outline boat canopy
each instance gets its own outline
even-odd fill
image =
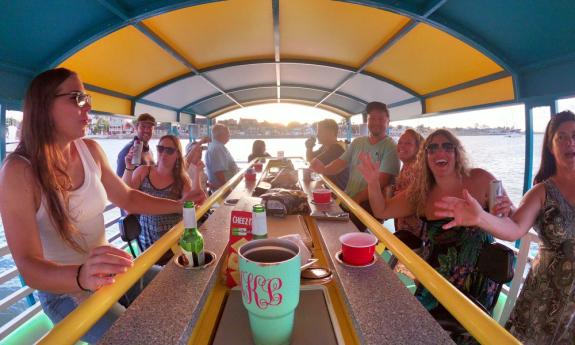
[[[147,0],[49,1],[20,0],[2,2],[0,10],[0,103],[4,109],[20,109],[27,84],[38,72],[60,66],[78,72],[94,99],[93,109],[100,113],[127,115],[150,111],[160,119],[188,122],[196,115],[215,117],[233,109],[261,103],[299,103],[326,109],[346,117],[363,112],[367,103],[376,100],[389,104],[392,121],[502,104],[542,100],[575,95],[575,6],[572,0],[536,1],[512,0],[408,0],[404,1],[250,0],[210,1]]]

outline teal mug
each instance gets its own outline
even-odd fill
[[[263,239],[248,242],[239,248],[239,267],[241,280],[242,298],[243,303],[248,312],[253,339],[256,345],[286,345],[290,343],[294,322],[294,312],[299,302],[300,286],[300,251],[298,245],[288,240],[282,239]]]

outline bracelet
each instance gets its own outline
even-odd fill
[[[130,168],[125,168],[126,172],[127,171],[133,172],[136,168],[128,169]]]
[[[82,264],[78,266],[76,277],[76,281],[78,286],[82,291],[91,292],[91,290],[83,287],[80,282],[80,272],[83,266],[83,264]]]

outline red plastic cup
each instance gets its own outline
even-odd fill
[[[313,191],[312,196],[313,194],[313,201],[316,203],[321,204],[330,203],[331,201],[331,190],[323,188],[321,188]]]
[[[251,169],[246,170],[245,174],[244,175],[246,181],[255,181],[256,179],[256,174],[253,169],[249,168]]]
[[[254,162],[253,167],[256,173],[257,172],[262,172],[263,166],[263,164],[261,163],[255,163]]]
[[[372,262],[377,242],[377,238],[373,234],[358,232],[354,232],[345,234],[339,237],[339,239],[342,245],[342,258],[344,262],[351,265],[362,266],[366,265]]]

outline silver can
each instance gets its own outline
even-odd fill
[[[143,144],[141,140],[137,139],[134,140],[133,149],[133,154],[131,162],[134,165],[141,165],[141,159],[143,148]]]
[[[492,180],[490,183],[489,198],[488,203],[489,211],[492,212],[494,208],[497,203],[497,197],[503,196],[503,189],[501,180]],[[497,216],[501,216],[503,215],[499,215]]]

